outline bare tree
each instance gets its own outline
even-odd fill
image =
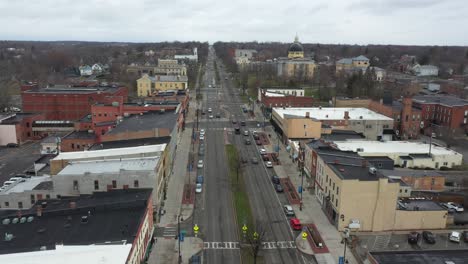
[[[266,232],[265,225],[261,223],[257,223],[257,224],[250,233],[246,235],[246,241],[250,250],[250,252],[254,259],[254,264],[258,263],[257,262],[257,258],[262,248],[262,245],[266,238]]]

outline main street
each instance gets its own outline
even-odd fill
[[[202,228],[202,237],[205,242],[240,242],[239,231],[236,223],[228,173],[227,161],[224,148],[226,137],[238,150],[240,156],[249,160],[242,169],[253,214],[255,221],[265,232],[264,240],[269,242],[294,241],[299,234],[298,230],[293,232],[281,207],[288,203],[285,195],[276,193],[270,180],[273,170],[265,167],[259,154],[259,149],[255,144],[245,145],[244,141],[246,136],[234,134],[232,120],[241,121],[246,121],[246,126],[240,129],[250,131],[249,136],[253,142],[251,131],[258,130],[257,121],[248,117],[243,111],[238,89],[233,86],[228,75],[223,69],[219,60],[217,62],[221,83],[215,83],[214,52],[210,49],[208,60],[201,90],[203,98],[199,109],[206,114],[200,114],[198,126],[206,130],[205,149],[205,155],[199,157],[205,161],[204,168],[197,173],[203,175],[205,180],[203,194],[197,194],[196,208],[193,221]],[[304,256],[295,248],[284,249],[262,250],[266,263],[315,263],[310,256]],[[205,249],[204,254],[205,263],[240,263],[240,251],[235,249]],[[251,157],[255,157],[259,160],[259,164],[250,163]],[[212,113],[208,113],[208,108],[212,108]],[[220,118],[215,117],[219,114]]]

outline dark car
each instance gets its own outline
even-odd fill
[[[279,193],[284,191],[282,186],[280,185],[282,184],[276,184],[274,185],[276,192],[280,192]]]
[[[202,175],[198,175],[196,181],[196,183],[203,183],[204,180]]]
[[[269,161],[269,159],[268,155],[264,154],[260,155],[262,156],[263,161]]]
[[[232,120],[232,124],[236,124],[238,122],[236,120]]]
[[[262,145],[261,141],[259,140],[254,141],[256,142],[256,145]]]
[[[255,133],[254,135],[253,133],[253,136],[255,140],[259,140],[260,139],[259,135]]]
[[[246,125],[245,121],[241,121],[240,124],[241,122],[241,126],[245,126]]]
[[[221,117],[220,113],[217,113],[216,116],[216,118],[220,118]]]
[[[468,243],[468,231],[463,231],[462,235],[463,241]]]
[[[417,244],[420,238],[420,234],[417,232],[410,232],[412,233],[408,234],[408,243],[411,244]]]
[[[275,184],[280,184],[280,178],[278,176],[274,175],[271,177],[272,182]]]
[[[190,259],[190,264],[201,264],[201,257],[198,255],[193,255]]]
[[[424,240],[429,244],[435,244],[436,240],[435,242],[435,237],[433,233],[429,231],[423,231],[422,234]]]
[[[245,143],[246,145],[250,145],[251,144],[251,140],[249,139],[245,139]]]
[[[20,146],[16,143],[9,143],[5,146],[9,148],[15,148]]]
[[[258,159],[254,157],[252,159],[252,163],[254,164],[258,164]]]
[[[205,115],[206,114],[205,110],[202,110],[202,115]]]

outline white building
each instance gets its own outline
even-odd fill
[[[162,183],[163,177],[158,177],[157,173],[159,165],[160,156],[151,156],[149,157],[127,158],[69,162],[69,165],[52,178],[55,191],[63,195],[74,196],[82,194],[92,194],[93,192],[106,191],[114,189],[153,188],[153,204],[158,205],[161,197],[163,188]]]
[[[193,48],[193,55],[191,54],[175,55],[174,54],[174,59],[179,60],[185,60],[194,61],[198,61],[198,57],[197,48],[195,48],[197,47]]]
[[[82,76],[89,76],[93,74],[93,71],[92,67],[88,65],[84,65],[79,67],[81,77]]]
[[[234,58],[237,64],[241,66],[245,66],[245,64],[249,64],[252,60],[254,56],[257,51],[252,49],[236,49],[235,52],[235,56]]]
[[[415,75],[418,76],[438,76],[438,67],[431,65],[422,65],[416,64],[412,69]]]
[[[420,142],[396,141],[385,142],[377,141],[355,140],[350,140],[348,141],[335,141],[334,143],[339,150],[357,152],[360,156],[383,157],[388,157],[393,160],[395,164],[401,167],[414,168],[426,168],[437,169],[443,167],[451,168],[462,164],[462,154],[447,148],[441,147]]]
[[[386,71],[384,69],[377,67],[371,66],[373,67],[369,67],[368,70],[373,71],[374,71],[375,75],[375,80],[379,82],[383,81],[386,75]]]
[[[258,97],[257,97],[259,101],[262,101],[262,95],[265,94],[265,96],[272,97],[283,97],[287,95],[294,96],[303,97],[304,95],[304,89],[302,88],[292,88],[282,87],[280,88],[262,88],[258,89]]]
[[[56,198],[57,194],[53,191],[51,177],[49,176],[38,176],[40,177],[22,178],[18,178],[15,182],[1,188],[0,191],[0,208],[7,209],[24,209],[29,208],[37,201],[43,199]]]

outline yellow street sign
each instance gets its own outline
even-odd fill
[[[254,239],[258,239],[258,235],[259,236],[257,232],[253,232],[255,233],[253,235]]]
[[[196,223],[193,228],[194,232],[197,233],[199,229],[198,225]]]
[[[303,232],[302,234],[302,238],[305,240],[307,237],[308,236],[306,232]]]
[[[246,232],[248,229],[246,225],[244,224],[242,228],[243,232]]]

